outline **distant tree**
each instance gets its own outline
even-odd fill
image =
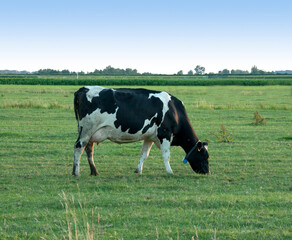
[[[96,75],[101,75],[102,73],[102,71],[97,69],[94,70],[94,71],[89,74]]]
[[[149,72],[145,72],[143,73],[142,74],[142,75],[147,76],[149,76],[153,74]]]
[[[188,73],[188,75],[194,75],[193,71],[191,69]]]
[[[110,66],[107,66],[103,71],[102,70],[103,74],[108,75],[114,75],[115,70],[114,69],[114,68],[109,65]]]
[[[201,75],[205,73],[205,67],[203,67],[199,65],[197,65],[194,70],[195,70],[195,71],[197,75]]]
[[[132,69],[130,68],[126,68],[125,72],[127,75],[131,75],[132,73]]]
[[[227,69],[223,69],[222,71],[218,71],[218,75],[219,74],[223,75],[230,74],[230,71]]]
[[[126,68],[125,73],[127,75],[137,75],[138,73],[136,69]]]
[[[222,72],[222,74],[229,74],[231,72],[227,69],[223,69]]]
[[[183,71],[181,70],[177,72],[177,75],[183,75]]]
[[[63,75],[69,75],[70,73],[70,71],[68,70],[62,70],[61,73]]]
[[[260,75],[266,74],[266,72],[262,70],[258,70],[258,74],[262,74]]]
[[[251,74],[259,74],[259,68],[258,70],[257,66],[253,65],[255,66],[252,66],[251,70]]]
[[[51,69],[40,69],[38,72],[39,75],[56,75],[60,74],[60,71]]]
[[[237,70],[232,69],[231,72],[231,74],[248,74],[250,73],[246,70],[242,70],[236,69]]]

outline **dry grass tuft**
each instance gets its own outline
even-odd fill
[[[30,108],[41,109],[69,109],[72,107],[68,106],[59,104],[59,102],[55,100],[56,101],[50,102],[44,102],[39,100],[35,101],[31,100],[27,100],[23,101],[5,101],[1,104],[0,108],[11,108],[26,109]]]

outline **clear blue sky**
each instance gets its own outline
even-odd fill
[[[216,72],[225,68],[234,69],[250,70],[253,65],[267,71],[292,69],[292,0],[286,0],[182,0],[98,0],[94,1],[86,0],[0,0],[0,69],[36,71],[41,68],[66,69],[73,71],[92,71],[96,69],[102,69],[109,65],[118,68],[135,68],[140,72],[164,73],[169,74],[175,73],[180,70],[186,72],[198,65],[204,66],[207,72]]]

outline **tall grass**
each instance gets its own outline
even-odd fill
[[[50,102],[44,102],[40,100],[28,100],[20,101],[15,100],[11,101],[4,101],[0,106],[0,108],[10,108],[27,109],[31,108],[40,109],[71,109],[71,106],[67,105],[60,104],[57,100]]]
[[[244,102],[240,104],[238,103],[232,103],[215,105],[214,103],[208,103],[204,100],[201,100],[197,101],[194,107],[198,109],[205,110],[253,110],[260,106],[261,109],[270,110],[292,110],[292,106],[287,104],[283,105],[279,105],[271,103],[272,104],[254,103],[248,103],[250,104],[244,103]]]
[[[66,221],[62,223],[63,238],[69,240],[76,239],[74,240],[83,239],[90,240],[99,239],[99,237],[102,237],[102,226],[100,223],[100,214],[96,212],[97,208],[92,208],[89,211],[85,198],[83,199],[80,192],[78,184],[77,183],[78,193],[77,199],[71,194],[69,195],[63,191],[59,195],[61,204],[66,216]],[[200,231],[194,226],[195,233],[191,239],[199,240]],[[160,230],[157,226],[153,227],[155,230],[156,240],[162,239],[159,233]],[[172,232],[176,232],[176,238],[177,240],[181,239],[179,231],[174,231]],[[214,230],[214,236],[212,239],[216,240],[216,227]],[[120,239],[116,237],[116,232],[115,231],[115,239]],[[168,239],[173,239],[172,237]],[[170,228],[169,231],[172,231]]]
[[[98,239],[94,236],[98,236],[99,232],[100,215],[95,213],[96,209],[92,209],[89,213],[86,204],[86,199],[81,199],[80,190],[78,195],[78,199],[75,199],[74,195],[68,196],[63,190],[61,195],[60,193],[59,196],[61,198],[60,202],[62,206],[66,213],[66,226],[63,225],[64,239],[84,239],[89,240]],[[95,223],[95,218],[97,218],[97,223]]]
[[[213,103],[209,103],[204,100],[200,100],[195,103],[194,107],[197,109],[204,110],[253,110],[259,107],[266,110],[292,110],[292,106],[290,105],[265,104],[261,103],[256,104],[248,104],[244,103],[240,104],[232,104],[234,103],[216,105]],[[37,100],[27,100],[19,101],[21,100],[3,101],[0,105],[0,109],[7,109],[11,108],[24,109],[66,109],[72,109],[72,105],[64,104],[60,104],[57,100],[53,100],[48,102],[39,99]],[[69,97],[66,93],[63,97]]]

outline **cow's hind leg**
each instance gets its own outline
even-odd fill
[[[79,174],[79,165],[81,156],[84,150],[84,146],[83,148],[78,141],[75,143],[74,150],[74,157],[73,170],[72,175],[78,176]]]
[[[89,142],[85,148],[85,150],[87,155],[88,161],[91,171],[91,175],[96,175],[94,176],[98,175],[98,172],[95,166],[93,158],[94,146],[94,142]]]
[[[76,176],[80,175],[79,174],[80,159],[83,152],[85,148],[89,141],[88,137],[81,137],[84,136],[82,126],[81,128],[78,139],[77,140],[75,143],[74,148],[74,157],[73,170],[72,174]]]
[[[141,155],[139,163],[137,169],[136,168],[135,173],[139,173],[142,174],[143,167],[143,163],[145,159],[149,156],[149,153],[153,144],[153,142],[152,141],[148,141],[144,140],[143,145],[141,151]]]

